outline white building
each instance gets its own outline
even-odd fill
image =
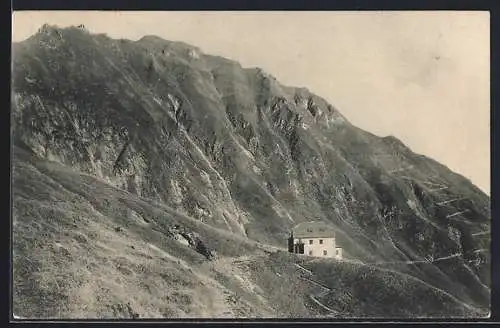
[[[318,257],[327,257],[331,258],[342,259],[342,247],[337,247],[336,243],[335,230],[326,223],[319,221],[308,222],[300,223],[292,229],[291,235],[288,241],[288,250],[292,253],[303,254]]]

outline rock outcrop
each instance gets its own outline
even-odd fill
[[[355,127],[333,106],[307,89],[282,86],[275,78],[256,68],[243,68],[237,62],[205,54],[196,47],[151,36],[136,41],[111,39],[105,35],[94,35],[77,26],[63,29],[53,26],[43,26],[38,33],[25,41],[13,45],[12,116],[13,145],[38,161],[57,163],[70,171],[91,176],[112,187],[165,206],[197,222],[258,243],[284,247],[290,228],[303,221],[324,220],[335,226],[346,257],[369,263],[410,263],[431,258],[432,266],[419,269],[412,274],[434,286],[446,280],[453,281],[446,291],[471,300],[479,307],[489,307],[489,259],[490,199],[468,180],[431,159],[413,152],[395,137],[378,137]],[[192,231],[179,233],[189,246],[207,258],[213,259],[219,243]],[[23,206],[21,194],[28,191],[32,182],[20,178],[14,182],[14,203]],[[14,163],[14,170],[24,170],[24,161],[18,157]],[[454,258],[453,263],[438,259]]]

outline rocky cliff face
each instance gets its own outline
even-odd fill
[[[13,46],[12,127],[14,148],[28,152],[33,159],[55,162],[80,174],[87,174],[111,186],[135,196],[154,201],[192,219],[252,242],[283,247],[291,227],[303,221],[324,220],[336,225],[345,256],[370,264],[393,265],[433,286],[448,281],[447,291],[481,308],[489,308],[489,251],[490,199],[469,181],[429,158],[415,153],[393,136],[380,138],[357,128],[345,119],[336,108],[308,90],[283,86],[276,79],[257,68],[243,68],[237,62],[205,54],[195,47],[150,36],[135,41],[111,39],[104,35],[92,35],[77,27],[63,29],[46,25],[30,38]],[[31,182],[14,180],[14,200],[21,189]],[[23,162],[20,157],[14,160],[14,170]],[[417,271],[409,268],[423,263]]]

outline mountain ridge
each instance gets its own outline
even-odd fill
[[[256,243],[284,248],[289,230],[295,224],[314,219],[325,220],[336,227],[347,258],[367,263],[430,260],[429,265],[420,267],[413,275],[434,286],[448,279],[454,282],[445,291],[479,307],[489,307],[489,290],[484,290],[489,284],[489,253],[476,250],[489,249],[489,236],[477,235],[489,229],[491,218],[489,198],[468,180],[429,158],[415,153],[394,136],[379,137],[355,127],[335,108],[322,98],[311,93],[307,89],[282,86],[276,79],[257,68],[243,68],[237,62],[203,54],[199,48],[150,36],[133,41],[92,34],[80,28],[59,28],[44,25],[37,34],[13,46],[13,85],[12,119],[14,148],[28,150],[35,161],[54,161],[74,172],[82,172],[138,197],[153,200],[204,224]],[[35,196],[29,187],[32,182],[14,178],[14,208],[23,209],[25,200]],[[14,169],[29,170],[25,157],[15,157]],[[460,253],[460,258],[434,264],[432,259],[442,258]],[[20,243],[27,238],[23,231],[14,229]],[[221,253],[220,244],[212,242],[215,253]],[[397,269],[406,272],[405,264]],[[56,174],[58,180],[65,178]]]

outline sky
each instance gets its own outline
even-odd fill
[[[433,158],[466,177],[489,195],[490,189],[490,52],[489,13],[480,11],[350,12],[321,11],[311,12],[221,12],[178,12],[28,11],[13,13],[13,41],[20,41],[32,35],[45,23],[62,27],[83,24],[90,32],[107,34],[112,37],[136,40],[145,35],[157,35],[167,40],[182,41],[200,47],[203,52],[237,60],[245,67],[261,67],[285,85],[307,88],[330,102],[353,124],[379,136],[394,135],[416,152]]]

